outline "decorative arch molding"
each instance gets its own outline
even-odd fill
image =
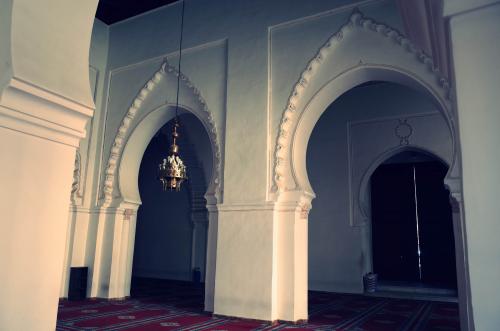
[[[205,275],[205,310],[213,311],[214,299],[218,213],[217,204],[222,202],[222,159],[218,133],[214,119],[199,91],[186,76],[179,72],[165,61],[159,69],[138,93],[122,120],[110,150],[106,166],[99,205],[95,253],[92,272],[91,297],[120,298],[130,295],[133,253],[138,209],[141,204],[138,185],[140,162],[149,142],[156,132],[169,120],[175,116],[175,93],[165,96],[167,91],[176,91],[178,78],[180,78],[179,108],[181,113],[190,112],[201,122],[210,141],[212,152],[212,172],[208,182],[208,189],[205,196],[208,213],[208,227]]]
[[[180,93],[181,97],[179,103],[181,107],[188,110],[192,113],[201,121],[205,128],[211,142],[213,154],[213,166],[212,177],[209,183],[207,195],[207,199],[213,196],[216,199],[210,203],[222,202],[221,184],[222,178],[222,159],[218,133],[215,121],[205,101],[200,92],[190,81],[185,75],[179,72],[165,61],[160,68],[144,86],[139,92],[132,103],[122,121],[113,142],[105,170],[105,176],[101,191],[100,205],[103,207],[119,204],[122,197],[119,185],[117,183],[117,175],[127,142],[135,129],[140,125],[141,120],[151,113],[158,110],[163,107],[175,106],[176,105],[167,101],[163,104],[155,106],[148,105],[152,94],[158,90],[162,82],[170,79],[176,81],[180,73],[180,79],[182,92]],[[147,112],[141,116],[138,114]]]
[[[366,17],[356,8],[347,22],[323,45],[304,70],[294,87],[282,116],[276,143],[274,158],[274,186],[270,189],[280,195],[288,191],[299,191],[311,196],[315,196],[308,179],[305,164],[305,157],[308,139],[315,124],[321,115],[335,99],[350,89],[367,81],[376,80],[389,81],[409,86],[421,91],[430,96],[442,113],[452,136],[453,158],[447,177],[458,176],[457,161],[457,139],[450,85],[434,64],[432,59],[422,51],[418,49],[405,37],[396,30]],[[360,56],[353,57],[353,53]]]
[[[446,156],[430,150],[427,148],[421,146],[409,145],[402,145],[387,150],[377,156],[363,174],[359,187],[357,189],[357,196],[358,204],[362,216],[365,220],[369,220],[369,214],[368,207],[369,201],[367,201],[368,197],[368,188],[370,179],[375,170],[384,162],[394,156],[400,153],[410,151],[416,152],[428,155],[444,164],[448,167],[450,166],[450,162],[446,160]],[[442,185],[445,185],[444,181]]]

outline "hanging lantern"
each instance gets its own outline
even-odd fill
[[[172,143],[169,154],[159,165],[159,178],[162,185],[164,191],[171,190],[180,191],[181,185],[187,178],[187,169],[181,158],[179,156],[179,147],[176,143],[179,136],[177,130],[180,125],[176,116],[173,126],[172,135]]]
[[[181,67],[182,51],[183,28],[184,24],[184,17],[185,3],[183,0],[182,5],[180,33],[179,46],[179,56],[177,80],[177,89],[175,113],[175,118],[172,131],[172,143],[169,154],[159,165],[159,172],[158,176],[164,191],[171,190],[180,191],[181,185],[187,178],[186,167],[179,156],[179,147],[176,143],[179,136],[177,129],[180,127],[178,119],[179,96],[180,88]]]

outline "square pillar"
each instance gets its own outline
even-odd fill
[[[84,128],[87,121],[92,115],[92,109],[24,81],[12,78],[4,89],[0,91],[0,151],[2,159],[0,163],[0,209],[2,213],[0,220],[0,265],[2,269],[0,276],[0,328],[7,330],[55,330],[68,223],[68,210],[76,148],[85,134]]]
[[[217,242],[217,257],[215,291],[215,314],[271,321],[280,320],[298,322],[308,320],[308,226],[307,222],[311,197],[301,192],[282,193],[277,202],[257,204],[225,205],[219,207],[219,228]]]

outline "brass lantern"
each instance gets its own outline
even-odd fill
[[[179,136],[177,130],[180,126],[176,116],[173,126],[172,133],[172,143],[169,154],[159,165],[159,179],[162,185],[164,191],[171,190],[180,191],[181,185],[187,178],[186,166],[178,155],[179,147],[176,143],[177,139]]]
[[[172,144],[170,147],[170,151],[167,157],[159,165],[159,171],[158,176],[164,191],[170,190],[171,191],[180,191],[181,185],[187,178],[186,167],[179,155],[179,147],[176,143],[179,136],[177,131],[180,126],[178,119],[179,98],[181,70],[182,49],[183,31],[184,21],[185,1],[182,1],[181,24],[180,28],[179,51],[178,71],[177,78],[177,89],[175,113],[175,118],[172,130]]]

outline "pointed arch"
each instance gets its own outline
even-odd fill
[[[221,151],[217,128],[211,112],[200,92],[190,81],[184,74],[180,73],[165,61],[160,68],[144,86],[139,92],[132,103],[122,121],[113,142],[105,170],[105,176],[103,184],[100,202],[102,206],[108,206],[121,202],[122,194],[118,180],[117,172],[118,172],[123,158],[126,147],[137,128],[146,123],[148,115],[154,118],[153,113],[160,111],[165,107],[174,106],[173,104],[166,102],[153,108],[149,107],[148,102],[152,93],[160,89],[161,83],[169,79],[173,79],[177,80],[177,76],[180,74],[181,87],[182,91],[180,105],[182,108],[192,113],[201,121],[207,132],[211,142],[213,154],[213,165],[212,178],[210,179],[207,193],[214,196],[216,200],[220,202],[222,198],[221,194],[222,164]],[[168,118],[164,118],[164,124]],[[140,203],[140,201],[131,201]],[[142,116],[137,115],[141,113]]]
[[[273,186],[271,190],[279,194],[288,191],[300,191],[313,198],[314,194],[309,182],[305,165],[305,153],[310,135],[315,124],[328,105],[341,95],[350,89],[365,82],[374,80],[395,82],[421,91],[430,96],[443,115],[452,136],[453,158],[448,177],[457,176],[457,137],[449,83],[438,71],[431,58],[422,51],[417,49],[412,43],[395,29],[365,17],[357,8],[345,24],[325,43],[307,65],[293,89],[283,112],[275,147]]]
[[[205,274],[205,310],[213,311],[214,299],[218,213],[217,204],[222,202],[221,182],[222,178],[222,158],[217,127],[214,119],[198,89],[193,85],[187,77],[164,61],[161,67],[146,83],[136,96],[123,119],[114,138],[106,165],[101,194],[96,244],[92,275],[91,296],[114,298],[128,296],[130,292],[132,264],[137,216],[137,210],[141,204],[138,183],[138,176],[141,159],[149,142],[156,132],[169,120],[175,116],[174,108],[176,104],[165,99],[165,93],[177,86],[177,79],[180,78],[180,95],[179,104],[180,112],[190,112],[199,119],[206,131],[212,148],[212,173],[205,196],[208,213],[207,258]]]

